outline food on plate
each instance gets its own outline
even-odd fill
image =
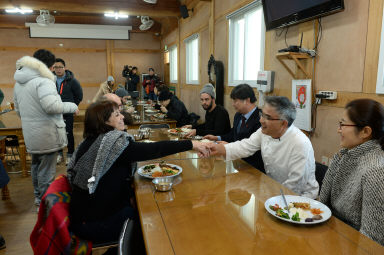
[[[157,164],[153,164],[145,166],[142,171],[143,173],[144,174],[155,178],[156,177],[172,176],[178,174],[180,170],[176,167],[165,163],[159,163]]]
[[[274,211],[278,211],[276,210],[281,209],[278,204],[273,205],[275,206],[271,205],[270,204],[269,208]]]
[[[324,212],[318,208],[311,208],[310,203],[297,202],[293,202],[289,203],[288,208],[283,208],[278,204],[272,205],[268,205],[271,210],[276,212],[276,216],[298,222],[304,221],[305,222],[312,222],[317,220],[321,220],[323,217],[320,215]]]
[[[302,208],[298,208],[294,207],[289,210],[290,214],[293,215],[291,219],[295,221],[300,221],[300,219],[304,219],[309,217],[308,213],[305,212]],[[298,216],[294,218],[295,215],[296,215]],[[296,220],[297,219],[299,220]]]
[[[166,115],[162,113],[157,113],[154,115],[152,115],[156,118],[160,118],[161,119],[165,118]]]
[[[294,207],[299,208],[301,208],[305,210],[309,210],[310,209],[310,205],[309,203],[301,202],[293,202]]]
[[[283,218],[290,219],[290,218],[289,214],[285,212],[280,208],[281,209],[277,209],[276,211],[276,215]]]
[[[169,132],[175,134],[184,132],[187,133],[191,131],[191,129],[187,128],[175,128],[173,129],[169,129]]]
[[[319,215],[324,212],[322,211],[318,208],[314,208],[310,209],[310,210],[313,215]]]
[[[299,212],[296,212],[292,217],[291,219],[294,221],[300,222],[300,219]]]
[[[314,220],[321,220],[323,217],[320,215],[315,215],[311,218]]]

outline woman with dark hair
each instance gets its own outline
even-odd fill
[[[134,195],[132,185],[134,170],[132,166],[137,161],[142,161],[162,157],[167,155],[192,149],[200,151],[200,155],[208,155],[208,150],[203,143],[192,141],[164,141],[153,143],[136,143],[132,136],[125,132],[123,118],[116,103],[111,101],[102,101],[90,105],[86,111],[84,123],[84,140],[77,148],[68,167],[68,179],[72,187],[72,195],[70,207],[71,230],[80,237],[98,243],[118,240],[118,237],[124,222],[128,218],[138,219],[134,202]]]
[[[362,233],[384,246],[384,154],[383,150],[384,146],[384,107],[379,103],[370,99],[359,99],[351,102],[346,105],[344,113],[339,125],[338,132],[341,136],[341,140],[340,144],[342,148],[339,153],[335,154],[323,181],[323,183],[320,193],[320,201],[330,207],[333,214]]]

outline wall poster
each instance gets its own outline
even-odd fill
[[[307,79],[305,80],[292,80],[292,101],[296,108],[296,120],[294,121],[294,125],[302,130],[311,131],[311,117],[312,95],[311,79]]]

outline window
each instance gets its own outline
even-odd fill
[[[379,55],[378,70],[377,74],[376,91],[377,94],[384,94],[384,16],[383,14],[382,23],[381,35],[380,50]]]
[[[173,83],[177,83],[178,77],[178,73],[177,63],[178,65],[177,58],[177,46],[173,46],[175,47],[171,47],[169,51],[170,72],[170,82]]]
[[[199,39],[197,34],[194,34],[188,38],[184,41],[186,46],[186,83],[189,84],[199,84]]]
[[[228,78],[230,86],[235,86],[242,83],[247,83],[252,86],[256,86],[257,75],[258,71],[264,69],[264,55],[265,33],[265,27],[262,8],[260,1],[256,1],[227,16],[229,23],[229,67]]]

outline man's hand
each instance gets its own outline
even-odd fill
[[[77,109],[74,114],[77,115],[79,115],[80,112],[79,109]]]
[[[207,145],[207,143],[204,143],[196,141],[192,141],[193,146],[193,150],[200,152],[198,153],[199,157],[205,158],[210,156],[210,151]]]
[[[218,137],[213,135],[207,135],[203,137],[203,139],[207,139],[213,141],[217,141],[218,139]]]
[[[191,129],[192,127],[192,125],[185,125],[183,126],[182,127],[182,128],[186,128]]]
[[[186,134],[186,137],[191,137],[196,135],[196,129],[192,129],[191,131]],[[188,124],[187,126],[189,126]]]
[[[210,152],[210,154],[211,156],[216,155],[221,156],[221,155],[225,157],[226,153],[226,151],[224,145],[224,144],[211,143],[207,143],[207,147],[209,148]]]

